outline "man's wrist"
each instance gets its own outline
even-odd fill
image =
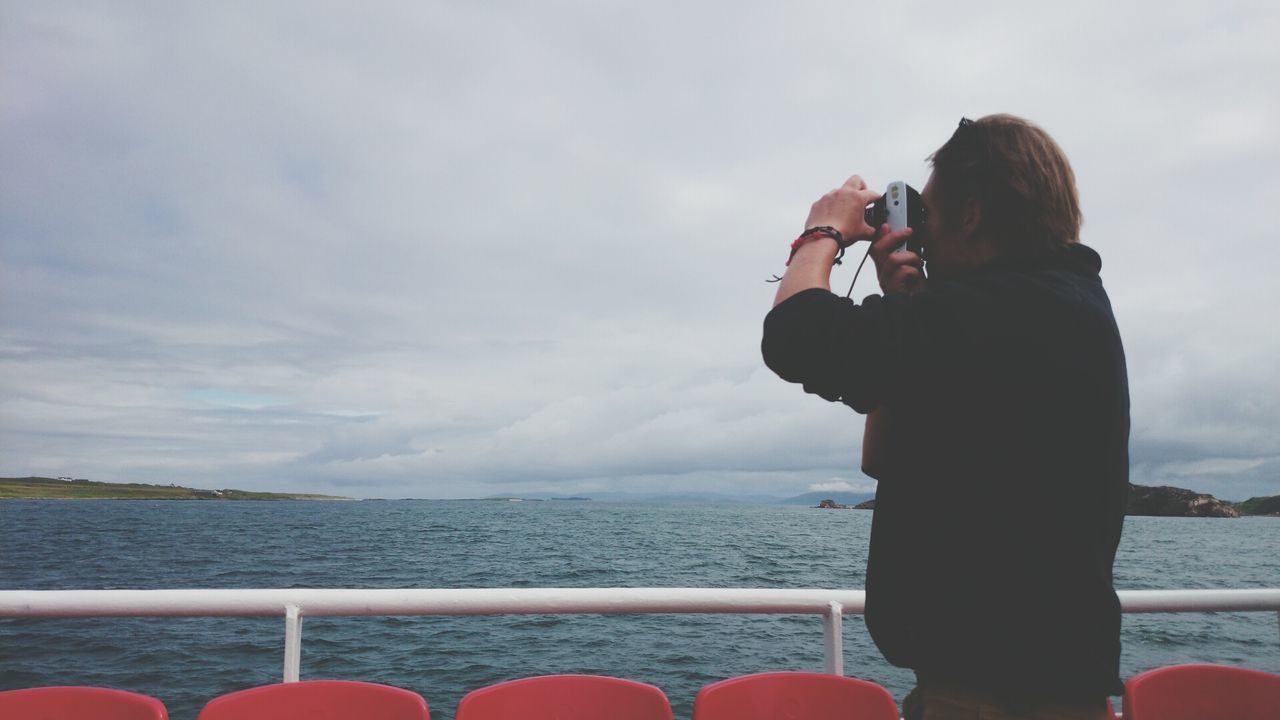
[[[843,253],[843,249],[852,243],[846,241],[842,233],[833,226],[814,226],[808,228],[791,243],[791,251],[786,265],[790,265],[798,249],[811,242],[825,238],[833,239],[836,244],[837,250],[833,264],[839,264],[839,259]]]
[[[796,247],[790,261],[792,265],[801,262],[807,263],[824,262],[829,266],[833,265],[839,249],[836,239],[826,236],[816,235],[805,238],[805,241]]]
[[[806,242],[796,247],[788,265],[787,271],[781,279],[774,302],[775,306],[796,293],[815,288],[829,289],[830,276],[839,250],[833,237],[821,237]]]

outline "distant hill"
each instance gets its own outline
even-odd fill
[[[689,491],[685,492],[650,493],[606,492],[591,492],[590,500],[612,503],[634,503],[658,505],[776,505],[785,502],[781,497],[755,494],[734,495],[722,493]],[[524,497],[552,497],[549,495],[531,494]]]
[[[566,497],[556,496],[556,497],[540,495],[537,493],[531,493],[531,495],[489,495],[484,497],[464,498],[467,500],[502,501],[504,500],[514,502],[590,502],[592,498],[578,496]]]
[[[547,492],[528,492],[513,496],[509,495],[491,496],[479,499],[486,500],[505,500],[516,499],[530,501],[595,501],[607,503],[618,503],[660,505],[717,505],[728,506],[745,505],[794,506],[798,505],[816,507],[822,499],[831,499],[837,503],[852,506],[874,497],[874,493],[815,492],[789,497],[760,494],[730,494],[721,492],[699,491],[652,493],[603,491],[591,493],[590,497],[565,497]]]
[[[1239,517],[1239,511],[1229,503],[1218,500],[1212,496],[1181,488],[1165,486],[1152,487],[1130,484],[1127,515],[1142,516],[1187,517]]]
[[[1167,486],[1150,487],[1130,484],[1128,515],[1179,517],[1229,517],[1252,516],[1280,516],[1280,496],[1253,497],[1245,501],[1236,503],[1219,500],[1213,496],[1182,488]]]
[[[1280,516],[1280,495],[1275,496],[1254,497],[1242,502],[1235,504],[1236,509],[1243,515],[1250,516],[1264,515],[1275,516]]]
[[[313,494],[257,492],[232,489],[211,490],[197,489],[170,485],[166,486],[135,483],[111,483],[92,481],[85,479],[59,479],[40,477],[0,478],[0,499],[148,499],[183,500],[351,500],[344,497]]]

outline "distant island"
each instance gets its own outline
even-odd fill
[[[1210,495],[1171,486],[1150,487],[1130,484],[1129,502],[1126,514],[1136,516],[1181,517],[1239,517],[1247,515],[1258,516],[1280,516],[1280,496],[1255,497],[1239,503],[1219,500]]]
[[[69,478],[26,477],[22,478],[0,478],[0,499],[116,499],[177,500],[352,500],[345,497],[316,494],[258,492],[231,489],[207,490],[168,485],[155,485],[136,483],[111,483]]]
[[[1135,516],[1179,517],[1218,517],[1265,516],[1280,517],[1280,496],[1255,497],[1239,503],[1219,500],[1210,495],[1176,487],[1166,486],[1151,487],[1131,484],[1126,515]],[[874,509],[874,499],[868,500],[852,507],[824,498],[817,507],[824,509]]]

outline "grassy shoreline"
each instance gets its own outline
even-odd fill
[[[257,492],[232,489],[208,490],[183,487],[172,485],[165,486],[136,483],[110,483],[77,479],[71,480],[37,477],[0,478],[0,500],[11,499],[56,499],[65,500],[88,499],[147,500],[204,500],[208,501],[231,500],[306,500],[319,501],[352,500],[346,497],[304,493]]]

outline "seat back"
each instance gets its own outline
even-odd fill
[[[458,707],[456,720],[672,720],[672,711],[666,695],[658,687],[630,680],[592,675],[552,675],[509,681],[472,691],[463,698]]]
[[[198,720],[348,720],[353,717],[365,720],[429,720],[427,702],[418,694],[404,689],[373,683],[336,680],[319,680],[261,686],[223,695],[208,702],[198,716]]]
[[[146,695],[113,689],[89,687],[44,687],[0,692],[0,718],[19,720],[154,720],[168,720],[167,710],[160,700]]]
[[[693,720],[777,720],[781,718],[803,718],[807,720],[899,720],[897,705],[889,692],[878,684],[853,678],[828,674],[801,672],[771,672],[732,678],[706,686],[696,695],[693,713]]]
[[[1127,680],[1122,715],[1128,720],[1274,720],[1280,717],[1280,675],[1250,669],[1218,665],[1190,664],[1158,668],[1138,674]]]

